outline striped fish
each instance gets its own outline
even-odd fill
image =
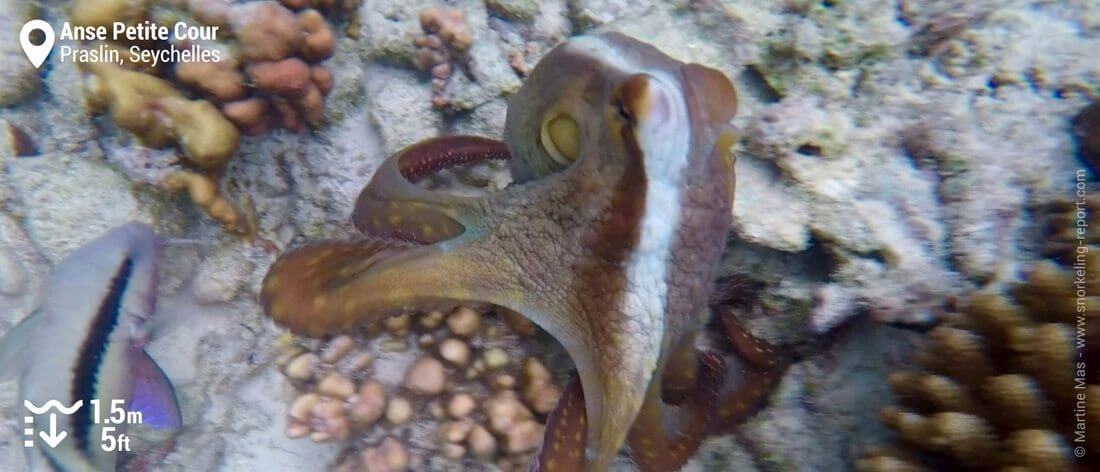
[[[73,252],[56,266],[44,287],[39,307],[0,340],[0,379],[17,378],[19,385],[19,412],[33,418],[34,445],[27,450],[33,468],[68,472],[115,471],[118,453],[105,451],[103,447],[104,424],[97,421],[91,400],[98,400],[101,418],[108,416],[113,400],[123,400],[125,411],[141,411],[143,424],[156,428],[179,428],[180,414],[172,386],[164,373],[143,348],[148,338],[145,325],[154,312],[157,282],[156,264],[159,241],[150,227],[138,223],[131,223],[116,228]],[[66,436],[52,448],[39,433],[52,431]],[[26,400],[39,409],[53,402],[48,412],[36,415],[22,408]],[[119,429],[107,433],[116,435],[125,430],[125,425],[112,425]],[[81,406],[70,414],[62,414],[78,402]]]

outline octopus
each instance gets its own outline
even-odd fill
[[[323,336],[411,310],[439,309],[466,303],[488,303],[521,313],[551,334],[571,356],[577,371],[548,420],[543,444],[532,460],[532,471],[607,470],[624,445],[637,468],[647,471],[677,470],[687,462],[706,436],[727,433],[760,406],[786,366],[780,354],[741,327],[729,304],[714,303],[718,267],[731,228],[734,191],[733,118],[738,103],[732,83],[718,70],[673,59],[651,46],[615,32],[575,37],[552,50],[536,66],[508,106],[503,141],[473,136],[438,137],[412,145],[386,159],[359,196],[351,220],[361,235],[353,240],[322,240],[286,251],[272,266],[263,283],[260,302],[273,320],[297,334]],[[422,188],[415,182],[442,170],[490,160],[507,160],[514,183],[500,191],[471,197]]]

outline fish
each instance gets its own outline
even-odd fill
[[[181,424],[180,409],[170,379],[144,349],[151,335],[149,323],[156,309],[159,238],[148,225],[132,222],[115,228],[72,252],[55,266],[44,285],[38,306],[0,340],[0,381],[17,380],[19,403],[17,409],[33,420],[26,428],[34,434],[28,453],[32,468],[68,472],[115,471],[119,453],[103,450],[104,435],[116,436],[126,431],[126,424],[109,424],[101,420],[121,410],[141,413],[142,424],[159,429],[178,429]]]

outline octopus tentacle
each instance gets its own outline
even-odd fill
[[[738,424],[750,417],[762,407],[773,387],[779,379],[779,372],[758,372],[730,373],[727,368],[726,381],[723,385],[719,394],[718,409],[709,426],[709,434],[716,435],[726,434],[734,432]],[[731,376],[738,379],[731,381]]]
[[[584,452],[587,440],[588,425],[585,410],[585,401],[579,377],[575,375],[567,385],[557,405],[548,417],[544,434],[544,442],[530,464],[529,472],[568,472],[584,470],[587,463]]]
[[[411,241],[423,244],[429,244],[453,238],[463,233],[465,228],[461,209],[474,205],[479,199],[430,190],[416,186],[413,182],[433,173],[446,169],[491,160],[506,160],[511,158],[504,142],[473,136],[447,136],[425,140],[405,148],[389,158],[381,165],[359,196],[352,217],[353,224],[361,232],[367,235]]]
[[[788,363],[771,345],[754,337],[738,323],[736,316],[728,308],[720,307],[714,311],[723,333],[733,351],[732,355],[726,355],[727,370],[721,390],[717,413],[710,426],[711,434],[722,434],[732,432],[738,423],[746,419],[760,408],[786,368]]]
[[[295,332],[312,336],[321,336],[385,318],[412,309],[433,309],[457,304],[486,302],[500,304],[513,297],[514,288],[506,277],[499,277],[491,267],[466,261],[463,241],[448,247],[419,245],[415,243],[390,239],[368,238],[358,241],[324,241],[287,251],[270,269],[263,283],[260,299],[265,311],[277,322]]]
[[[735,314],[727,307],[720,307],[715,310],[715,314],[726,338],[736,354],[747,361],[755,368],[766,371],[783,369],[783,361],[772,346],[766,342],[753,336],[741,326]]]
[[[718,392],[725,369],[721,355],[711,352],[697,352],[698,380],[690,397],[679,407],[667,405],[656,395],[650,395],[638,415],[628,438],[631,457],[640,472],[658,472],[678,470],[692,457],[707,434],[718,399]]]
[[[698,378],[698,368],[699,362],[694,337],[689,336],[670,352],[663,371],[661,383],[662,390],[661,397],[664,402],[673,405],[679,405],[685,401],[697,384]]]

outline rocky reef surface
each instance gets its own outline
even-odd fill
[[[544,52],[571,35],[598,28],[618,30],[654,44],[680,60],[716,67],[735,79],[740,96],[735,235],[725,261],[725,276],[755,288],[757,308],[740,314],[754,334],[790,351],[797,359],[764,409],[733,436],[711,440],[688,470],[831,470],[848,469],[867,444],[880,442],[888,430],[876,421],[880,407],[891,403],[886,373],[908,363],[916,326],[932,322],[947,299],[980,287],[1018,283],[1022,266],[1040,257],[1040,230],[1031,209],[1073,191],[1076,170],[1071,118],[1100,94],[1100,62],[1086,60],[1100,50],[1100,6],[1088,1],[1055,2],[1010,0],[986,2],[887,0],[785,1],[711,0],[666,2],[606,0],[456,0],[444,4],[462,13],[468,35],[442,33],[455,26],[444,16],[426,31],[422,12],[443,3],[421,0],[371,0],[346,13],[335,27],[335,50],[325,64],[333,82],[315,127],[305,133],[275,128],[260,136],[241,136],[239,148],[221,173],[223,193],[249,199],[260,244],[244,244],[188,201],[132,177],[134,163],[160,163],[166,152],[143,148],[108,118],[92,113],[82,90],[84,72],[53,54],[37,75],[9,43],[0,45],[0,333],[31,311],[48,267],[74,248],[126,220],[146,221],[167,236],[199,241],[168,246],[162,266],[159,332],[149,348],[178,388],[185,424],[159,470],[310,470],[337,462],[341,445],[288,439],[286,411],[298,393],[276,367],[282,331],[263,318],[254,296],[275,250],[309,239],[349,232],[347,221],[356,195],[385,156],[420,139],[454,132],[500,137],[507,97]],[[24,461],[17,413],[0,414],[0,470],[22,470]],[[484,168],[454,176],[464,185],[498,187],[508,182],[500,168]],[[13,14],[0,20],[0,36],[14,38],[31,7],[17,0],[0,0]],[[34,15],[56,24],[68,18],[66,2],[46,2]],[[0,405],[13,405],[14,388],[0,386]]]

